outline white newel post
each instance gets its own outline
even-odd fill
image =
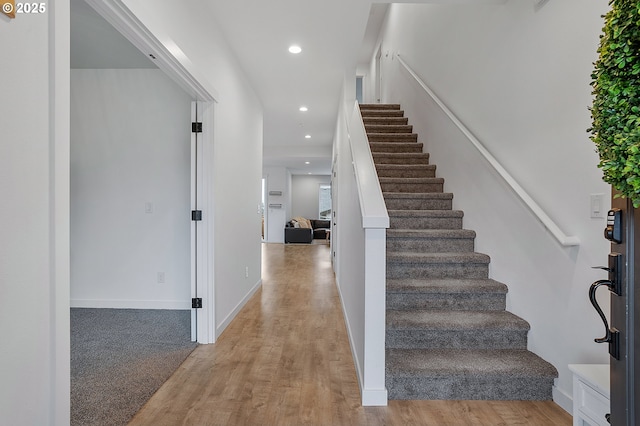
[[[362,397],[362,405],[367,406],[387,406],[387,392],[385,384],[385,345],[386,275],[386,228],[365,228],[365,304],[364,375]]]

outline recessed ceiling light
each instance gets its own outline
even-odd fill
[[[305,164],[308,165],[311,163],[308,161],[306,161]]]
[[[306,135],[305,136],[306,139],[310,139],[311,137],[312,136],[308,134]]]
[[[308,175],[311,175],[313,173],[309,172],[308,171]]]
[[[293,54],[297,54],[301,53],[302,50],[300,46],[296,45],[293,45],[288,48],[289,52]]]
[[[299,111],[303,112],[307,112],[308,111],[308,107],[304,106],[301,106],[299,109]]]

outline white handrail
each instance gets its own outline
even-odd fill
[[[529,208],[549,231],[559,242],[562,246],[575,246],[580,244],[579,238],[575,236],[567,236],[558,226],[531,197],[504,168],[498,161],[471,132],[422,80],[400,56],[400,54],[396,54],[398,61],[451,120],[468,139],[488,162],[509,185],[513,190]]]

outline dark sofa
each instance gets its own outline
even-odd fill
[[[326,231],[330,229],[330,221],[328,220],[310,219],[311,225],[313,229],[305,228],[295,228],[291,222],[287,222],[284,232],[284,239],[285,243],[311,243],[314,238],[319,239],[327,239]]]
[[[314,219],[310,219],[313,230],[313,239],[327,239],[326,231],[330,230],[330,220]]]

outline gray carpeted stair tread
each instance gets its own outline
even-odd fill
[[[383,164],[429,164],[430,153],[420,153],[380,153],[372,152],[372,156],[376,165]]]
[[[400,104],[384,104],[380,103],[368,104],[364,103],[359,105],[360,110],[400,110]]]
[[[472,230],[464,229],[388,229],[386,233],[388,239],[391,238],[421,238],[430,239],[439,238],[462,239],[475,238],[476,232]]]
[[[445,199],[449,200],[453,199],[453,194],[445,192],[441,193],[412,193],[390,192],[384,192],[382,196],[386,199]],[[418,208],[414,210],[419,210]]]
[[[369,124],[365,122],[365,129],[367,134],[374,133],[390,133],[397,134],[395,133],[408,134],[412,134],[413,126],[408,124]]]
[[[415,193],[443,192],[444,186],[444,179],[435,177],[408,177],[404,178],[392,177],[379,177],[379,182],[383,192],[388,191],[398,192]]]
[[[444,210],[388,210],[391,229],[462,229],[463,216],[463,212],[459,210],[452,210],[448,209]]]
[[[473,252],[475,245],[475,232],[471,230],[457,229],[398,229],[392,228],[387,230],[386,235],[387,235],[386,244],[388,252],[401,251],[430,252]]]
[[[444,192],[428,192],[424,193],[412,192],[387,192],[383,191],[383,196],[388,210],[452,210],[452,204],[453,194]]]
[[[452,253],[438,253],[388,252],[386,274],[387,279],[410,278],[424,279],[429,278],[444,278],[481,279],[488,278],[490,257],[480,253],[466,253],[462,252]]]
[[[404,117],[404,110],[380,110],[370,109],[368,110],[361,110],[361,116],[365,119],[375,117]]]
[[[413,177],[409,178],[387,177],[380,177],[379,180],[380,183],[409,183],[407,184],[416,183],[435,183],[444,184],[444,178],[432,177]]]
[[[429,376],[436,378],[442,378],[450,376],[466,376],[475,375],[494,376],[507,374],[513,377],[557,377],[557,370],[550,364],[531,352],[524,350],[476,350],[470,349],[452,350],[436,349],[432,350],[418,349],[387,349],[386,356],[388,363],[387,374],[406,377]]]
[[[456,293],[460,294],[467,293],[491,293],[506,294],[509,288],[504,284],[492,279],[387,279],[386,284],[387,293],[393,292],[410,293],[433,293],[437,294],[452,293]]]
[[[387,262],[392,263],[417,264],[431,265],[429,264],[458,264],[462,263],[469,264],[488,264],[490,261],[490,257],[485,254],[475,252],[465,253],[426,253],[404,252],[392,252],[387,254]]]
[[[367,136],[369,143],[380,143],[384,142],[391,143],[417,143],[417,134],[413,133],[367,133]]]
[[[431,330],[470,330],[493,329],[528,331],[530,327],[529,323],[521,318],[507,311],[454,311],[448,310],[444,311],[434,310],[387,310],[387,328],[390,330],[412,330],[425,328]]]
[[[367,132],[367,137],[369,141],[388,138],[394,141],[400,141],[404,140],[405,142],[408,140],[410,141],[418,137],[418,133],[404,132],[406,133],[390,132]]]
[[[420,170],[427,169],[436,170],[436,165],[428,165],[416,164],[412,165],[398,164],[386,164],[382,163],[380,164],[376,164],[375,166],[377,170],[397,170],[401,171],[414,170]]]
[[[459,210],[388,210],[388,215],[395,217],[451,217],[462,218],[464,215],[463,211]]]
[[[406,165],[380,164],[376,166],[376,170],[379,177],[392,178],[398,178],[403,177],[408,178],[431,177],[436,177],[436,166],[426,164]]]
[[[552,399],[551,391],[554,379],[558,376],[557,370],[550,364],[529,351],[508,349],[496,350],[406,349],[387,349],[386,357],[387,361],[387,384],[390,399],[437,399],[498,400],[547,400]]]
[[[398,153],[396,152],[405,153],[422,153],[422,144],[413,142],[409,143],[399,142],[371,142],[370,144],[372,152],[381,153]]]
[[[391,116],[387,117],[381,116],[375,116],[371,117],[363,117],[363,121],[365,126],[370,125],[408,125],[408,118],[400,116]]]
[[[504,311],[506,304],[506,294],[508,290],[506,285],[490,279],[417,279],[408,278],[404,279],[387,279],[386,286],[386,302],[388,310],[420,310],[424,309],[439,310],[476,311]]]
[[[386,348],[416,348],[433,349],[437,348],[460,349],[527,349],[527,334],[530,328],[527,322],[516,316],[503,310],[454,310],[414,309],[412,310],[388,310],[386,320]]]
[[[387,313],[386,348],[412,349],[527,349],[527,335],[530,326],[525,321],[503,316],[506,311],[475,311],[471,310],[449,312],[445,314],[427,310],[413,316],[392,316],[393,310]],[[396,312],[412,314],[412,312],[404,310]]]

